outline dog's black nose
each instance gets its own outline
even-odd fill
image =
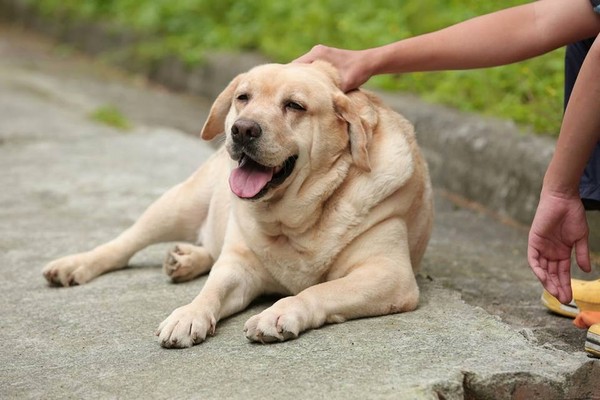
[[[232,138],[236,143],[243,144],[247,144],[251,141],[261,136],[262,130],[259,124],[254,121],[246,119],[239,119],[232,125],[231,132]]]

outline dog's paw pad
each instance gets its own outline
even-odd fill
[[[189,252],[184,252],[180,246],[176,246],[168,253],[163,266],[165,273],[175,281],[184,280],[186,276],[189,272],[192,265],[192,261]]]

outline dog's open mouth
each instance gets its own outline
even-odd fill
[[[290,156],[282,165],[275,167],[270,167],[262,165],[258,163],[245,154],[243,154],[239,161],[238,167],[232,170],[229,180],[231,190],[239,197],[245,199],[257,199],[263,196],[269,189],[277,186],[284,182],[291,174],[294,168],[298,156]]]

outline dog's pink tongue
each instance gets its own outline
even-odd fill
[[[273,174],[273,168],[268,168],[257,163],[246,157],[237,168],[233,169],[230,175],[229,184],[232,191],[240,198],[251,198],[257,195],[266,185],[272,178]]]

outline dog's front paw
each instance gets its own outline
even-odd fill
[[[300,301],[293,297],[289,297],[280,300],[271,307],[252,317],[247,321],[244,327],[244,331],[247,338],[252,341],[263,343],[269,343],[297,338],[300,332],[307,328],[307,320],[305,311]]]
[[[173,311],[169,317],[162,322],[155,333],[159,337],[161,346],[167,348],[186,348],[200,343],[204,341],[208,335],[214,335],[216,328],[216,319],[212,314],[191,304],[180,307]]]
[[[50,284],[58,286],[73,286],[85,283],[94,278],[94,275],[90,273],[91,265],[86,252],[61,258],[47,264],[42,271],[43,275]]]

